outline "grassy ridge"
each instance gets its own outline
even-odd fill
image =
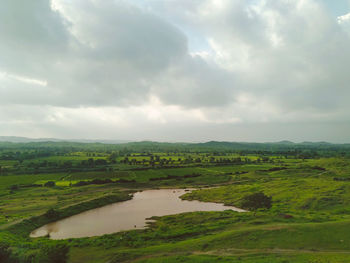
[[[273,205],[272,210],[284,213],[292,212],[293,213],[314,212],[349,213],[350,197],[350,183],[338,181],[334,181],[334,176],[326,171],[313,170],[308,168],[302,169],[293,169],[293,168],[275,172],[255,172],[244,175],[245,181],[240,183],[211,189],[203,189],[186,194],[182,198],[188,200],[194,200],[222,202],[228,205],[235,205],[240,207],[243,196],[256,192],[261,191],[273,197]]]
[[[350,255],[345,254],[341,255],[332,253],[323,253],[319,255],[315,254],[305,253],[296,254],[290,253],[286,254],[256,253],[257,254],[252,253],[251,255],[230,256],[212,255],[201,255],[179,256],[166,256],[149,259],[141,259],[134,262],[141,263],[178,263],[182,262],[187,263],[210,263],[214,262],[227,263],[272,263],[270,262],[279,263],[330,263],[328,262],[346,263],[350,261]]]
[[[350,221],[345,222],[319,223],[294,224],[296,223],[284,224],[278,223],[262,225],[254,225],[230,224],[219,230],[209,231],[210,235],[202,228],[202,234],[194,237],[188,236],[175,242],[165,241],[161,243],[154,245],[149,244],[144,247],[137,247],[131,248],[131,243],[128,248],[114,246],[108,254],[112,258],[112,262],[121,262],[145,258],[149,258],[145,262],[158,262],[158,257],[162,255],[178,255],[163,258],[164,262],[177,262],[178,258],[193,262],[197,262],[197,254],[212,254],[219,258],[223,255],[230,255],[236,257],[227,257],[230,259],[241,257],[242,262],[251,262],[252,258],[260,258],[262,254],[271,260],[276,257],[275,254],[279,254],[281,259],[287,259],[290,254],[298,255],[298,261],[289,261],[292,262],[310,262],[306,260],[317,258],[321,259],[324,254],[343,256],[344,258],[349,258],[350,241],[348,234],[348,230],[350,226]],[[76,248],[72,247],[72,262],[81,262],[81,253],[84,248]],[[94,252],[95,256],[102,253],[106,256],[102,246],[99,250],[96,246]],[[165,234],[164,229],[158,228],[153,230],[159,232],[158,238]],[[170,240],[171,236],[168,231],[168,237],[163,240]],[[333,259],[325,262],[339,262]],[[247,224],[248,219],[244,224]]]

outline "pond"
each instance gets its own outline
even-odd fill
[[[131,200],[116,203],[87,211],[43,226],[37,229],[30,234],[31,237],[39,237],[49,235],[51,239],[60,239],[99,236],[125,230],[146,228],[147,218],[154,216],[161,216],[181,213],[185,212],[204,211],[221,211],[229,209],[240,212],[244,212],[245,210],[230,206],[224,206],[223,204],[182,200],[178,197],[182,195],[187,191],[182,189],[163,189],[159,190],[147,190],[140,192],[136,192]]]

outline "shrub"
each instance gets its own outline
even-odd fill
[[[51,245],[46,245],[41,249],[40,253],[36,256],[36,260],[33,262],[40,263],[65,263],[68,261],[68,257],[69,247],[65,244],[49,244]]]
[[[49,181],[45,183],[44,186],[47,187],[54,187],[56,185],[54,181]]]
[[[19,186],[17,185],[11,185],[10,188],[11,191],[14,191],[19,189]]]
[[[258,192],[244,197],[242,201],[242,206],[247,209],[255,211],[261,208],[267,209],[271,208],[272,202],[272,198],[268,196],[261,192]]]
[[[0,243],[0,262],[9,262],[11,253],[10,254],[9,246],[3,243]]]
[[[45,217],[49,219],[55,219],[59,217],[59,212],[52,208],[50,209],[45,213]]]

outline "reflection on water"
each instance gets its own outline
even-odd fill
[[[190,201],[182,200],[178,197],[186,192],[180,188],[175,190],[167,189],[161,190],[149,190],[135,193],[133,199],[127,201],[121,202],[90,210],[53,223],[48,224],[41,227],[31,233],[30,237],[37,237],[49,235],[53,239],[59,239],[83,237],[103,235],[125,230],[145,228],[146,224],[146,218],[154,216],[159,216],[196,211],[221,211],[229,209],[234,210],[242,213],[244,210],[215,203],[207,203],[196,201]]]

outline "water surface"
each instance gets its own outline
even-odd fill
[[[96,236],[113,233],[124,230],[139,229],[146,227],[146,218],[154,216],[161,216],[181,213],[185,212],[202,211],[221,211],[231,209],[242,213],[245,210],[230,206],[224,206],[223,204],[182,200],[178,197],[186,192],[182,189],[163,189],[161,190],[148,190],[135,193],[133,199],[121,202],[90,210],[61,220],[56,222],[45,225],[32,232],[30,236],[35,237],[45,236],[49,234],[51,239],[60,239],[84,237]]]

